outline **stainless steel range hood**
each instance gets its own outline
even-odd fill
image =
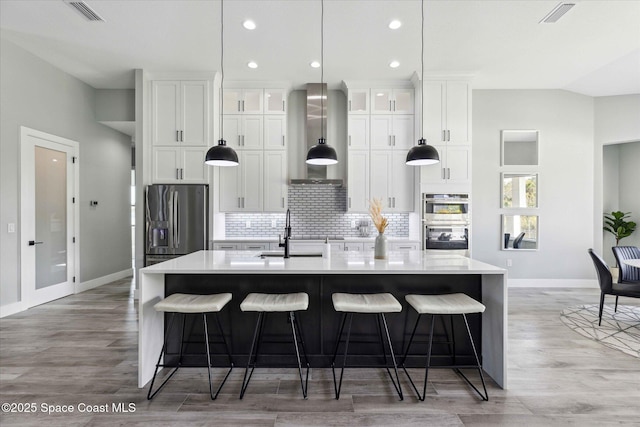
[[[322,84],[314,83],[309,83],[307,86],[307,108],[305,130],[306,128],[306,146],[305,153],[313,146],[317,144],[319,138],[327,136],[327,122],[328,92],[326,83]],[[344,182],[340,179],[327,179],[327,166],[312,165],[306,164],[306,179],[290,179],[290,185],[325,185],[342,186]],[[324,93],[324,103],[322,97]]]

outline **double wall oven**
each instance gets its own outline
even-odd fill
[[[425,250],[457,250],[460,254],[468,255],[469,245],[469,226],[470,222],[469,211],[469,194],[422,194],[423,233],[423,246]]]

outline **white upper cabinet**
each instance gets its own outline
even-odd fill
[[[227,141],[227,145],[235,149],[263,149],[263,115],[223,115],[223,138]]]
[[[460,81],[424,81],[424,88],[424,135],[428,143],[436,145],[441,143],[462,145],[471,144],[471,111],[470,107],[471,93],[471,88],[468,82]]]
[[[370,158],[369,150],[348,150],[348,167],[347,188],[348,192],[347,209],[351,212],[368,212],[369,188],[369,176]]]
[[[187,146],[183,147],[163,146],[153,148],[152,152],[153,160],[152,167],[154,183],[207,183],[209,168],[204,164],[204,160],[208,147],[193,147]]]
[[[369,94],[370,92],[368,88],[366,89],[352,89],[348,90],[348,114],[369,114],[370,110]]]
[[[434,165],[420,166],[420,172],[421,176],[420,180],[421,184],[470,184],[471,180],[471,161],[470,157],[471,153],[469,146],[462,146],[433,145],[439,152],[440,163]]]
[[[414,114],[414,88],[380,89],[371,88],[371,114]]]
[[[287,202],[287,155],[285,150],[264,151],[264,212],[282,212],[286,210]]]
[[[219,187],[218,189],[221,212],[261,212],[263,209],[263,151],[246,150],[248,151],[238,151],[239,163],[238,167],[221,167],[219,173]]]
[[[380,198],[385,206],[385,210],[393,212],[410,212],[414,210],[415,182],[415,168],[405,165],[406,153],[389,150],[379,151],[375,150],[371,152],[371,167],[370,190],[371,199],[376,198]]]
[[[287,93],[285,89],[264,89],[264,114],[286,114],[287,109],[286,100]]]
[[[157,80],[152,82],[152,146],[177,146],[181,145],[196,146],[210,146],[210,90],[209,82],[205,80],[182,81],[176,80]]]
[[[348,121],[348,149],[369,149],[369,127],[370,119],[368,115],[353,114],[353,115],[349,114]]]
[[[414,115],[371,115],[371,148],[375,150],[380,149],[396,149],[409,150],[414,144],[413,138],[414,124]]]
[[[264,115],[264,148],[269,150],[276,149],[286,149],[287,120],[285,115]]]
[[[223,98],[224,102],[223,111],[224,114],[263,114],[263,89],[244,89],[226,88],[223,88]]]

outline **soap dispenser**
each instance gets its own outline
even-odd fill
[[[329,242],[328,241],[328,237],[326,237],[325,242],[323,245],[322,252],[322,257],[326,259],[329,259],[331,254],[331,246]]]

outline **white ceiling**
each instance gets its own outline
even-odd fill
[[[425,1],[425,75],[472,75],[474,89],[564,89],[592,96],[640,93],[640,1],[574,0],[575,6],[555,24],[539,24],[540,20],[560,2],[555,0],[513,1]],[[160,71],[218,71],[220,62],[220,1],[85,0],[93,9],[106,19],[105,23],[89,22],[61,0],[0,0],[0,23],[2,36],[96,88],[134,88],[133,68]],[[320,69],[311,69],[309,63],[320,58],[320,0],[226,0],[224,4],[225,76],[226,80],[273,80],[290,82],[294,87],[320,80]],[[336,88],[342,80],[373,80],[406,79],[420,69],[420,0],[325,0],[324,80]],[[248,17],[257,23],[257,30],[247,32],[241,24]],[[398,31],[386,27],[391,19],[399,19],[404,23]],[[400,61],[400,67],[392,70],[388,65],[391,60]],[[251,60],[258,62],[258,69],[249,69],[246,65]]]

